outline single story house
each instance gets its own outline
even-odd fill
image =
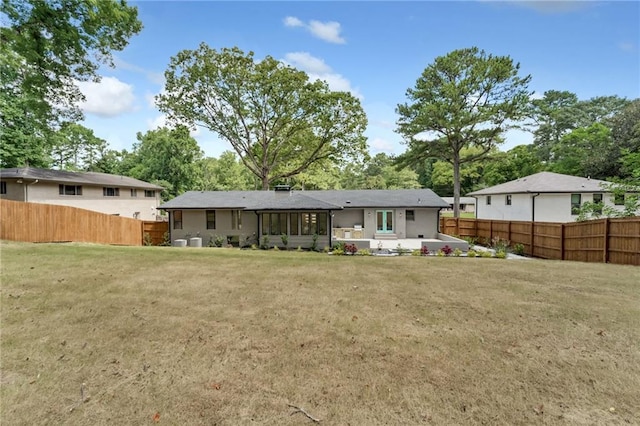
[[[12,168],[0,170],[0,198],[17,201],[70,206],[95,211],[102,213],[150,221],[163,219],[157,209],[161,200],[160,195],[163,187],[128,177],[94,172],[76,172],[25,167],[27,168]]]
[[[475,207],[476,199],[473,197],[464,196],[459,198],[459,211],[466,213],[475,213]],[[442,197],[443,200],[449,204],[449,208],[442,211],[452,212],[453,210],[454,197]]]
[[[230,241],[242,243],[249,240],[253,243],[263,243],[266,236],[270,246],[282,245],[281,236],[287,234],[289,247],[312,247],[313,236],[317,235],[317,247],[331,246],[333,240],[402,239],[412,238],[429,239],[438,238],[439,211],[449,205],[429,189],[395,190],[328,190],[294,191],[281,185],[270,191],[189,191],[163,204],[159,208],[169,212],[171,241],[199,236],[203,239],[203,245],[216,236],[224,236]]]
[[[476,207],[476,218],[481,219],[548,222],[571,222],[576,220],[581,205],[588,201],[610,206],[622,210],[624,206],[624,197],[616,197],[607,188],[610,182],[549,172],[541,172],[535,174],[466,194],[477,198]]]

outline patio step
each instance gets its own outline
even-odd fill
[[[390,233],[379,233],[381,234],[376,233],[374,236],[375,239],[382,240],[397,240],[398,238],[396,234]]]

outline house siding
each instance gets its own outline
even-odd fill
[[[433,239],[438,237],[438,209],[407,209],[410,210],[414,210],[415,220],[413,221],[406,221],[406,238],[419,238],[419,235],[423,235],[423,238]],[[406,216],[406,209],[405,211],[405,218]]]
[[[478,196],[478,206],[476,215],[478,219],[505,220],[547,222],[574,222],[578,215],[571,215],[571,193],[540,193],[539,195],[528,193],[526,194],[512,194],[512,206],[505,205],[505,194],[492,194],[492,205],[486,205],[486,195]],[[622,212],[624,206],[615,206],[612,194],[606,192],[603,196],[603,203]],[[581,204],[593,200],[594,192],[574,192],[581,194]],[[532,211],[535,203],[535,212]]]
[[[29,181],[21,183],[7,179],[7,194],[1,196],[5,199],[38,203],[60,205],[81,208],[107,214],[144,220],[157,220],[160,213],[157,209],[160,202],[159,191],[155,190],[156,194],[153,198],[144,196],[144,189],[137,189],[137,197],[131,197],[130,187],[120,187],[120,195],[116,197],[104,197],[103,192],[103,186],[93,186],[85,184],[77,184],[65,183],[65,185],[82,186],[82,195],[59,195],[59,184],[54,182],[41,182],[33,183]]]
[[[241,229],[232,229],[232,210],[216,209],[206,209],[204,210],[182,210],[182,229],[174,229],[174,214],[170,212],[170,229],[172,243],[177,239],[188,239],[192,237],[202,237],[202,245],[207,245],[211,239],[215,239],[216,236],[231,237],[237,237],[242,240],[248,237],[253,239],[252,243],[257,242],[258,228],[258,220],[257,216],[254,212],[246,211],[242,211],[242,225]],[[215,210],[215,229],[207,229],[207,219],[206,210]]]

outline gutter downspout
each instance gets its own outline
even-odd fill
[[[535,198],[541,194],[539,192],[532,196],[532,208],[531,221],[534,222],[535,222]]]

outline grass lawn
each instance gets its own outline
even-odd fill
[[[475,213],[473,212],[460,212],[460,218],[475,218]],[[441,211],[440,214],[441,217],[453,217],[453,212]]]
[[[640,424],[640,271],[638,267],[553,261],[415,257],[336,257],[313,253],[245,251],[234,249],[186,249],[163,247],[117,247],[8,243],[1,243],[1,414],[2,424],[228,424],[313,425],[313,421],[288,404],[299,407],[325,425],[420,424]]]

